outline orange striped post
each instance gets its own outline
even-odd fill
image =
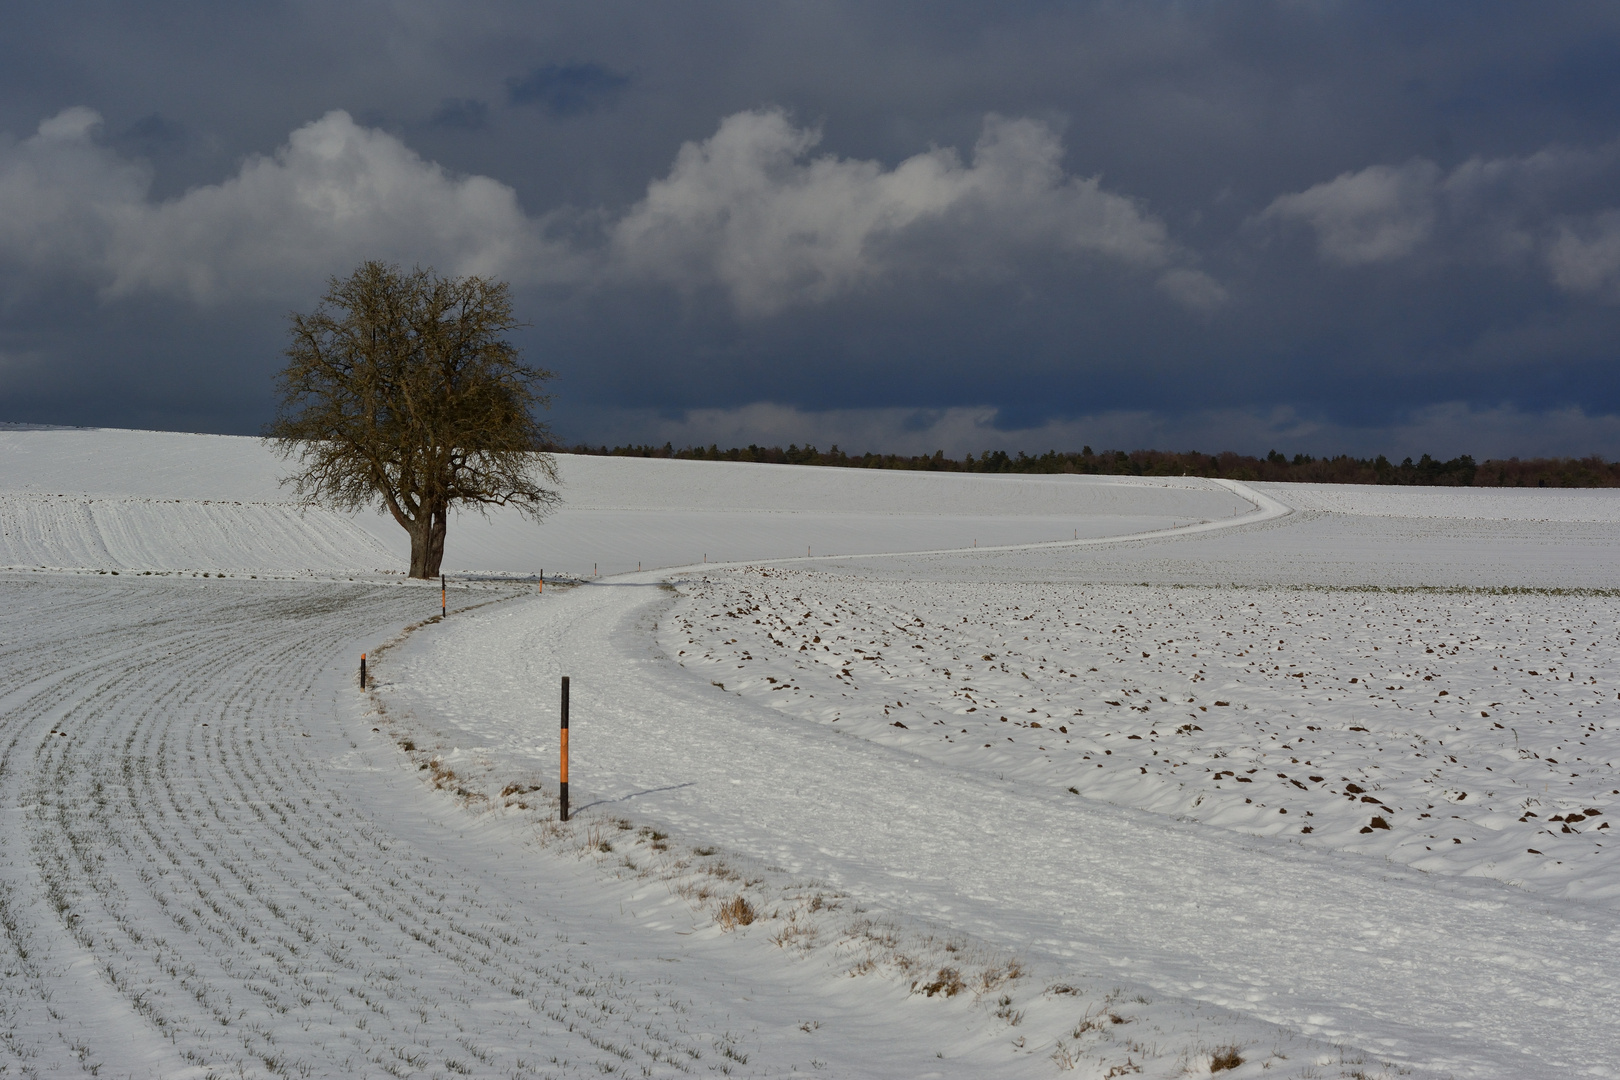
[[[561,680],[561,718],[560,743],[560,820],[566,822],[569,817],[568,803],[569,725],[569,677],[563,676]]]
[[[543,568],[539,573],[537,585],[537,592],[543,595],[543,585],[544,583]]]
[[[366,689],[366,665],[367,661],[366,654],[362,653],[360,660],[360,664],[359,683],[362,690]]]

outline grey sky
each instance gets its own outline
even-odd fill
[[[901,450],[1108,446],[1372,453],[1620,453],[1620,10],[1608,5],[1288,3],[1218,4],[514,4],[18,5],[0,51],[0,419],[252,432],[268,417],[287,310],[312,306],[326,279],[371,256],[510,278],[531,326],[521,343],[556,373],[558,433],[586,441],[794,441]]]

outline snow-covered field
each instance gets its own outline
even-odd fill
[[[1012,477],[892,472],[849,472],[766,465],[717,468],[710,463],[559,455],[565,505],[538,530],[514,512],[457,513],[449,533],[444,569],[454,573],[610,575],[628,570],[795,555],[1005,545],[1140,533],[1230,519],[1255,510],[1254,503],[1222,487],[1174,479],[1127,482],[1118,478]],[[404,531],[382,514],[345,514],[294,505],[292,492],[277,482],[290,469],[257,438],[88,429],[0,430],[0,567],[251,573],[371,573],[399,568],[409,553]]]
[[[574,584],[460,580],[440,623],[437,589],[400,581],[393,524],[290,507],[258,442],[146,432],[0,431],[4,593],[0,869],[0,1065],[20,1075],[600,1075],[1525,1077],[1620,1076],[1620,877],[1610,823],[1619,808],[1620,497],[1606,492],[1439,491],[867,473],[699,463],[563,458],[570,507],[539,529],[498,518],[451,533],[453,566],[482,573],[574,572]],[[572,677],[573,823],[555,824],[556,689]],[[370,651],[375,687],[358,691],[352,664]]]

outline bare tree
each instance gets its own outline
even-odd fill
[[[366,262],[346,279],[331,278],[326,295],[313,313],[290,315],[289,363],[279,376],[280,408],[265,433],[284,460],[296,460],[300,471],[284,479],[309,503],[353,510],[382,503],[411,537],[410,576],[424,579],[440,573],[449,508],[462,503],[485,513],[490,505],[512,506],[538,521],[560,500],[556,491],[541,485],[558,481],[554,459],[544,451],[550,432],[533,414],[550,402],[537,388],[552,373],[526,364],[504,335],[516,328],[507,284],[478,277],[443,278],[419,268],[407,273],[381,262]]]

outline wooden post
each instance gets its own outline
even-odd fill
[[[445,577],[441,572],[441,618],[445,617],[447,613],[446,588]]]
[[[362,653],[360,661],[359,685],[363,691],[366,687],[366,669],[367,661],[366,654]]]
[[[538,593],[543,594],[543,587],[544,581],[543,568],[539,573],[537,588]]]
[[[560,819],[565,822],[569,819],[568,797],[569,731],[569,677],[563,675],[561,682],[560,772]]]

